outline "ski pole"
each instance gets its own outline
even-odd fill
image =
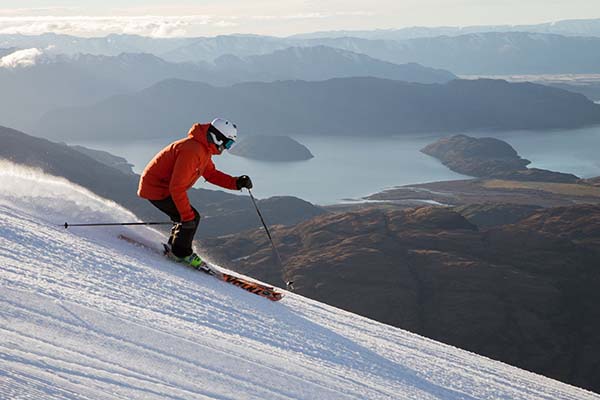
[[[174,222],[137,222],[115,223],[96,223],[74,224],[70,224],[66,222],[62,225],[66,229],[69,227],[79,227],[102,226],[119,226],[142,225],[170,225]]]
[[[253,204],[261,221],[270,242],[273,250],[280,265],[283,271],[283,265],[281,257],[273,241],[271,234],[263,217],[259,209],[256,201],[250,189],[247,189]],[[293,290],[293,281],[285,281],[286,285],[289,290]]]

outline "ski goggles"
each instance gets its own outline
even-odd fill
[[[223,147],[228,150],[234,145],[235,141],[231,139],[226,139],[223,144]]]
[[[230,149],[233,145],[235,142],[234,140],[229,138],[224,135],[217,129],[214,126],[210,125],[208,129],[208,131],[213,137],[213,141],[221,150],[226,149]]]

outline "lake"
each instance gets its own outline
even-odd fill
[[[314,136],[293,136],[296,140],[308,147],[316,158],[306,161],[287,163],[262,162],[225,154],[213,158],[217,168],[233,175],[247,174],[252,177],[255,186],[253,193],[260,198],[283,195],[296,196],[317,204],[328,205],[351,199],[355,199],[396,186],[445,180],[467,178],[449,170],[434,158],[422,154],[419,150],[440,137],[433,135],[404,135],[390,138]],[[473,136],[491,136],[507,141],[524,157],[532,161],[532,167],[542,168],[573,173],[582,177],[600,176],[600,158],[597,153],[600,148],[600,126],[576,130],[489,132],[466,132]],[[125,158],[134,165],[134,170],[139,173],[156,152],[178,137],[167,137],[159,139],[115,143],[95,141],[79,142],[75,144],[106,151]],[[199,180],[197,188],[220,189],[208,183]]]

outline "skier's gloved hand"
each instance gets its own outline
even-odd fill
[[[253,185],[251,180],[249,176],[245,175],[241,175],[243,176],[238,177],[236,182],[237,188],[239,191],[243,188],[250,189],[252,189]]]
[[[197,221],[195,220],[191,220],[189,221],[182,222],[180,223],[181,229],[195,229],[197,225]]]

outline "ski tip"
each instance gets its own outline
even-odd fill
[[[273,301],[277,301],[281,300],[284,296],[284,295],[280,293],[277,293],[272,296],[268,298]]]

